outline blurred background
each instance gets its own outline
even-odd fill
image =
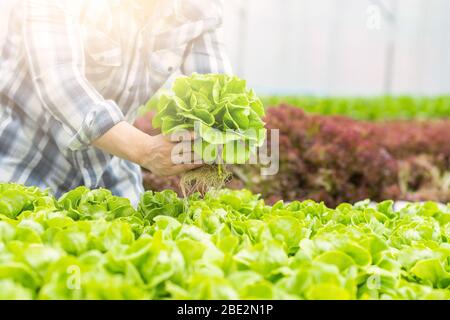
[[[235,73],[248,82],[248,87],[254,88],[268,110],[265,119],[267,129],[280,129],[280,169],[277,175],[268,177],[260,175],[260,166],[240,166],[232,168],[234,178],[229,188],[247,188],[262,195],[269,204],[282,199],[287,201],[307,199],[323,201],[330,206],[367,199],[378,201],[389,199],[400,201],[427,201],[450,202],[450,18],[450,0],[224,0],[224,37]],[[146,189],[155,190],[173,189],[180,193],[178,177],[162,178],[144,170],[144,185]],[[157,134],[151,126],[152,113],[148,113],[137,120],[135,126],[150,134]],[[0,17],[13,2],[21,0],[0,0]],[[6,20],[0,18],[0,45],[4,34]]]
[[[436,95],[450,93],[450,21],[448,17],[450,10],[450,1],[444,0],[225,0],[225,39],[235,72],[247,80],[260,94],[277,95],[298,94],[331,96],[342,95],[377,95],[392,94]],[[0,13],[5,12],[16,0],[0,0]],[[4,36],[6,20],[3,15],[0,21],[0,44]]]
[[[279,148],[280,170],[275,176],[262,177],[258,166],[236,166],[231,168],[235,178],[228,186],[234,188],[247,188],[261,195],[269,203],[284,200],[313,199],[334,207],[342,202],[355,202],[364,199],[406,201],[427,201],[450,202],[450,25],[448,17],[450,1],[445,0],[225,0],[224,37],[235,73],[248,81],[248,86],[255,89],[267,107],[266,128],[280,130]],[[144,171],[144,185],[149,190],[178,189],[178,178],[162,179]],[[151,115],[138,121],[138,127],[148,129]]]
[[[334,96],[339,95],[370,95],[399,94],[430,95],[450,93],[450,21],[448,17],[450,10],[450,1],[445,0],[256,0],[225,0],[225,35],[229,53],[236,73],[247,80],[260,94],[306,94]]]

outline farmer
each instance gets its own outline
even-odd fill
[[[0,182],[8,181],[49,188],[58,196],[79,185],[85,185],[91,188],[106,187],[117,195],[130,198],[135,204],[142,190],[140,166],[160,175],[176,175],[199,166],[192,164],[173,164],[170,158],[171,152],[176,143],[159,135],[150,136],[132,126],[138,110],[174,73],[230,73],[230,67],[219,36],[222,17],[220,0],[7,0],[15,2],[10,13],[6,40],[0,52]]]

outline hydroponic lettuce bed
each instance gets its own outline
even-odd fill
[[[262,98],[265,106],[275,106],[281,104],[286,104],[296,106],[308,112],[325,115],[342,115],[361,120],[372,120],[379,121],[409,119],[448,119],[450,116],[450,96],[419,97],[407,96],[356,97],[325,97],[303,96],[270,96]]]
[[[262,195],[267,203],[272,204],[281,199],[289,201],[303,199],[312,199],[325,202],[329,206],[333,208],[343,202],[353,203],[362,199],[370,198],[375,201],[381,201],[385,199],[413,201],[424,201],[431,200],[446,203],[450,201],[450,119],[419,120],[363,121],[347,117],[311,114],[293,106],[282,105],[268,108],[264,120],[269,131],[268,140],[271,141],[270,129],[279,129],[279,171],[273,176],[261,176],[261,168],[266,165],[240,165],[232,170],[235,174],[232,183],[227,186],[233,189],[245,188]],[[181,195],[179,177],[162,178],[144,170],[144,187],[150,190],[173,189]],[[159,132],[150,126],[152,114],[147,114],[136,122],[136,127],[153,136]],[[375,109],[383,113],[383,104]],[[399,112],[403,104],[396,104]],[[337,105],[340,100],[329,100]],[[348,109],[353,110],[352,104],[347,104]],[[365,108],[369,111],[372,105],[368,104]],[[392,101],[404,101],[399,98]]]
[[[179,199],[173,191],[144,194],[136,211],[126,199],[113,196],[108,190],[91,190],[81,187],[69,192],[57,200],[45,191],[13,184],[0,184],[0,298],[5,299],[299,299],[450,299],[450,269],[450,206],[439,206],[435,203],[411,204],[395,212],[390,201],[385,201],[372,208],[368,201],[355,204],[341,204],[334,210],[312,201],[281,203],[269,207],[257,196],[245,190],[235,191],[223,190],[208,194],[202,200],[196,194],[187,200]]]

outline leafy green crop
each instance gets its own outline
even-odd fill
[[[45,191],[13,184],[0,184],[0,299],[289,299],[450,299],[450,206],[441,206],[435,203],[411,204],[399,211],[394,211],[390,200],[372,206],[367,200],[354,205],[342,204],[334,210],[313,201],[282,203],[268,206],[257,196],[245,190],[236,191],[224,190],[211,192],[202,199],[196,194],[185,200],[179,198],[170,189],[160,193],[148,192],[142,196],[138,209],[134,209],[127,199],[115,197],[106,189],[92,190],[82,187],[71,191],[57,200]]]
[[[253,91],[247,89],[245,80],[221,74],[194,74],[189,77],[180,77],[175,80],[171,90],[159,93],[147,103],[146,109],[157,111],[152,123],[154,128],[160,128],[162,133],[168,135],[183,130],[195,130],[201,141],[194,144],[194,151],[201,156],[205,162],[213,162],[220,156],[225,163],[243,163],[249,158],[251,153],[264,142],[266,133],[262,119],[264,112],[263,104]]]
[[[272,96],[263,98],[264,105],[269,106],[275,106],[284,103],[301,108],[308,112],[316,113],[324,115],[342,115],[362,120],[378,120],[411,119],[450,118],[450,96],[424,97],[417,97],[403,96],[393,97],[389,96],[373,97],[363,98],[365,97],[324,97],[302,96]]]

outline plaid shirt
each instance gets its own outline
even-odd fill
[[[222,8],[219,0],[18,0],[10,15],[7,38],[0,54],[0,181],[12,181],[51,189],[57,196],[81,184],[91,188],[108,187],[114,194],[129,197],[135,204],[142,190],[141,173],[137,165],[105,153],[92,146],[90,143],[120,121],[134,122],[138,107],[144,103],[175,73],[230,73],[231,69],[220,39]],[[145,16],[141,1],[153,2],[155,7]]]

